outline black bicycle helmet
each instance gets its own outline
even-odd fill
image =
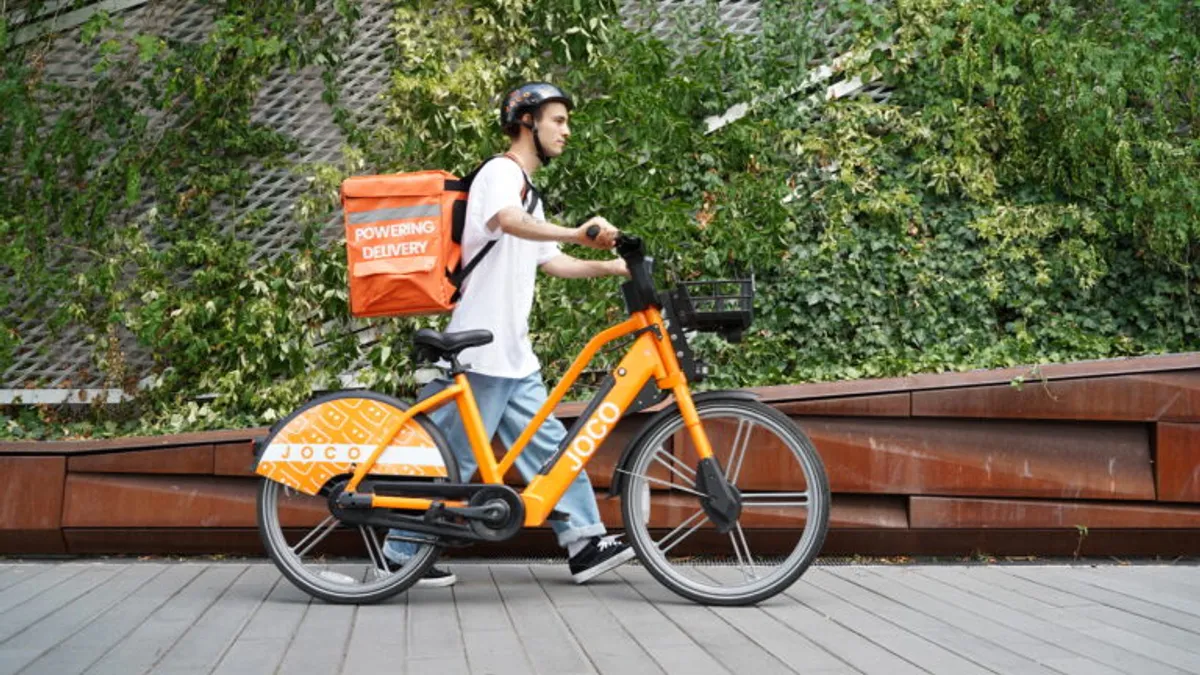
[[[556,86],[543,82],[529,82],[518,87],[506,95],[500,106],[500,121],[503,128],[507,129],[516,124],[521,124],[531,130],[538,155],[543,164],[548,163],[550,158],[544,153],[536,128],[536,112],[543,105],[550,102],[562,102],[568,110],[573,109],[573,100]],[[527,123],[522,121],[522,116],[526,113],[533,113],[534,120]]]

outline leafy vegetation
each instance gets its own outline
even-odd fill
[[[363,384],[388,391],[411,392],[408,338],[416,325],[439,325],[439,319],[379,321],[382,339],[361,347],[346,313],[343,252],[319,234],[345,175],[439,167],[463,172],[505,143],[494,122],[499,92],[524,79],[550,79],[576,96],[571,149],[537,176],[555,221],[572,224],[598,213],[648,239],[663,280],[756,276],[756,323],[740,345],[701,335],[696,348],[717,366],[711,387],[883,376],[1189,350],[1200,348],[1200,317],[1195,306],[1200,247],[1200,2],[1189,0],[1070,2],[1062,0],[840,0],[818,10],[787,2],[764,2],[762,34],[744,39],[723,33],[710,10],[679,24],[687,39],[657,40],[621,25],[614,3],[509,0],[453,3],[411,0],[396,10],[387,121],[376,129],[358,126],[338,102],[334,71],[357,9],[348,1],[328,16],[312,2],[219,2],[217,27],[203,44],[187,45],[121,31],[118,19],[101,13],[82,32],[97,53],[97,80],[74,89],[41,81],[37,43],[11,49],[9,26],[0,18],[0,152],[8,169],[0,183],[0,267],[14,282],[0,289],[0,306],[19,294],[40,293],[57,326],[85,328],[104,376],[133,393],[136,375],[122,364],[125,330],[155,355],[153,379],[132,403],[69,418],[57,409],[11,409],[3,433],[13,437],[196,429],[269,422],[358,363]],[[312,190],[296,212],[305,240],[295,253],[257,264],[236,232],[256,225],[254,212],[229,231],[210,216],[218,199],[238,203],[255,161],[282,161],[292,141],[250,121],[250,105],[267,71],[325,63],[329,99],[349,140],[344,165],[297,167],[297,181],[312,176]],[[587,337],[619,316],[615,281],[541,280],[532,332],[549,380],[561,373]],[[800,83],[828,54],[848,53],[844,74],[886,86],[887,98],[814,99]],[[708,134],[704,118],[753,101],[750,115]],[[22,337],[0,330],[0,368]],[[53,265],[67,252],[91,261],[66,269]]]

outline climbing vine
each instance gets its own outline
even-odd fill
[[[439,318],[374,321],[369,332],[347,316],[343,252],[321,229],[336,209],[336,186],[347,175],[441,167],[461,173],[505,144],[495,122],[499,93],[523,79],[550,79],[577,100],[569,152],[538,175],[553,220],[570,225],[597,213],[646,238],[661,281],[755,276],[756,322],[739,345],[698,335],[696,349],[715,365],[714,387],[869,377],[1190,350],[1200,347],[1196,302],[1200,225],[1200,4],[1192,0],[1073,2],[1058,0],[845,0],[823,4],[763,2],[760,33],[739,37],[722,30],[713,7],[688,17],[663,39],[623,23],[616,3],[509,0],[399,3],[395,11],[383,124],[363,126],[341,104],[335,74],[359,8],[354,3],[214,2],[215,27],[201,44],[183,44],[123,29],[119,15],[97,14],[79,33],[95,54],[97,78],[74,89],[43,80],[38,61],[46,42],[11,46],[11,27],[0,18],[0,154],[8,168],[0,181],[0,265],[11,282],[0,288],[0,307],[31,294],[46,299],[31,306],[61,330],[81,330],[95,354],[93,368],[135,397],[131,403],[70,412],[60,408],[10,408],[2,432],[13,437],[170,431],[268,423],[319,389],[340,387],[350,372],[359,384],[406,394],[414,388],[408,341],[414,326],[442,324]],[[263,215],[243,212],[238,223],[215,222],[214,204],[239,202],[258,163],[284,162],[296,141],[251,121],[252,103],[267,72],[316,66],[326,70],[327,96],[349,144],[339,165],[293,167],[311,187],[295,212],[302,243],[293,252],[259,263],[245,237]],[[561,373],[587,337],[620,315],[616,280],[573,281],[542,278],[531,332],[549,380]],[[860,77],[875,95],[824,100],[822,83],[803,85],[814,68],[846,54],[835,80]],[[154,356],[151,372],[136,371],[123,360],[130,339]],[[710,134],[704,119],[750,102],[746,116]],[[22,338],[7,320],[0,334],[0,366],[5,366]]]

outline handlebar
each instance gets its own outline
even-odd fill
[[[683,282],[671,293],[658,294],[653,281],[653,258],[646,256],[642,240],[636,236],[619,232],[615,244],[616,252],[624,259],[630,272],[630,279],[621,286],[628,312],[636,312],[652,307],[663,309],[666,302],[672,305],[666,311],[675,313],[680,326],[720,333],[732,342],[740,341],[743,331],[749,327],[752,319],[753,279]],[[600,233],[600,225],[591,225],[584,234],[593,241]],[[735,292],[728,289],[734,286],[738,287]]]
[[[623,233],[619,233],[616,242],[616,248],[619,254],[628,261],[628,254],[643,253],[641,238]],[[601,229],[599,225],[590,225],[584,233],[589,239],[594,240],[598,237]]]
[[[616,252],[625,261],[630,273],[630,281],[623,284],[622,288],[629,311],[640,311],[652,306],[661,307],[654,284],[652,272],[653,258],[645,256],[643,242],[639,237],[619,232],[615,245]],[[591,225],[584,231],[587,237],[594,240],[600,233],[600,225]]]

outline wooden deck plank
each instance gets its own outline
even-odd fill
[[[50,573],[60,566],[52,563],[2,563],[0,567],[0,592],[15,585],[35,578],[40,575]]]
[[[834,655],[840,660],[865,673],[886,672],[894,674],[923,673],[921,668],[879,645],[855,630],[849,629],[837,623],[830,618],[785,595],[761,604],[761,608],[769,615],[798,634],[802,635]],[[705,573],[717,580],[735,580],[741,578],[741,572],[733,568],[712,566],[704,569]]]
[[[1200,578],[1195,575],[1181,576],[1178,569],[1161,569],[1156,566],[1138,566],[1149,568],[1142,571],[1133,566],[1124,566],[1118,565],[1101,571],[1094,567],[1084,568],[1084,576],[1093,584],[1106,586],[1110,588],[1117,584],[1123,589],[1154,598],[1169,598],[1177,602],[1170,605],[1181,611],[1200,617]]]
[[[685,672],[725,673],[729,671],[695,642],[692,638],[651,603],[647,603],[621,576],[609,573],[587,584],[595,596],[659,665],[664,671],[674,667]]]
[[[84,629],[61,641],[26,667],[28,672],[54,673],[58,675],[72,675],[83,672],[146,620],[148,616],[195,578],[201,571],[200,567],[193,565],[168,565],[164,571],[89,623]]]
[[[1148,600],[1155,603],[1200,618],[1200,597],[1190,593],[1181,593],[1179,584],[1166,584],[1155,582],[1151,576],[1126,574],[1127,568],[1117,567],[1100,574],[1089,568],[1079,569],[1076,575],[1089,584]]]
[[[1017,570],[1027,569],[1039,575],[1043,570],[1052,574],[1067,568],[1059,566],[1019,566],[1005,567],[988,565],[984,566],[973,565],[957,569],[969,570],[999,588],[1013,591],[1057,608],[1087,606],[1093,603],[1089,597],[1066,591],[1054,585],[1033,583],[1011,573]]]
[[[1196,595],[1200,595],[1200,567],[1192,565],[1185,565],[1181,566],[1173,565],[1157,565],[1153,567],[1155,576],[1188,586],[1194,589]]]
[[[1139,653],[1147,659],[1168,664],[1183,672],[1200,673],[1200,653],[1170,646],[1157,639],[1147,637],[1119,627],[1095,621],[1086,621],[1078,616],[1073,616],[1068,619],[1076,624],[1080,630],[1100,640],[1107,641],[1128,651]]]
[[[1124,627],[1094,620],[1088,616],[1090,606],[1054,609],[1044,615],[1054,623],[1069,626],[1073,631],[1092,637],[1097,642],[1106,643],[1126,651],[1140,654],[1144,659],[1138,667],[1138,672],[1163,671],[1162,663],[1189,673],[1200,669],[1200,655],[1194,656],[1165,644],[1155,637],[1146,637]],[[1090,577],[1090,569],[1083,567],[1070,568],[1073,576]],[[991,616],[995,610],[994,604],[987,600],[987,606],[980,606],[979,612]],[[1065,660],[1061,658],[1038,658],[1044,663],[1052,666]],[[1028,627],[1018,629],[1041,638],[1047,637],[1041,632]],[[1108,568],[1112,575],[1119,574],[1116,568]],[[945,593],[944,586],[942,590],[933,590],[931,594]],[[1063,649],[1069,646],[1065,643],[1059,643]]]
[[[274,568],[256,565],[251,567],[228,588],[189,628],[154,667],[156,675],[175,675],[183,673],[210,672],[215,668],[275,585],[280,575]]]
[[[960,566],[939,566],[929,565],[913,568],[916,574],[939,582],[966,593],[971,593],[989,598],[999,604],[1014,610],[1033,616],[1056,609],[1061,605],[1048,602],[1037,595],[1024,594],[1013,590],[993,581],[980,580],[980,567]]]
[[[767,603],[759,606],[743,607],[713,607],[712,611],[729,624],[752,639],[758,647],[780,661],[805,673],[857,673],[861,672],[831,652],[774,618],[763,609]],[[770,602],[779,602],[774,599]]]
[[[1183,649],[1194,649],[1200,642],[1200,635],[1162,622],[1130,614],[1105,606],[1084,609],[1081,614],[1086,617],[1114,627],[1118,627],[1133,633],[1154,639],[1167,645]]]
[[[957,591],[953,588],[919,574],[920,567],[904,568],[877,568],[871,568],[877,572],[885,572],[894,583],[919,594],[952,604],[970,615],[983,617],[1010,632],[1004,633],[991,626],[983,633],[972,631],[981,638],[986,637],[1000,649],[1010,655],[999,660],[998,665],[1004,670],[1012,669],[1012,654],[1037,662],[1040,667],[1071,674],[1088,675],[1106,670],[1106,665],[1094,659],[1088,660],[1086,652],[1070,649],[1070,644],[1051,638],[1043,631],[1031,626],[1030,618],[1019,613],[1005,614],[1007,608],[986,596],[975,596]],[[1022,672],[1028,666],[1021,665]]]
[[[49,563],[24,568],[19,579],[0,588],[11,610],[0,614],[0,673],[70,675],[89,673],[355,674],[364,672],[451,673],[749,673],[756,675],[783,673],[1052,673],[1090,675],[1200,673],[1200,617],[1191,612],[1200,566],[1110,565],[992,565],[816,566],[785,593],[753,607],[706,607],[674,596],[638,564],[625,566],[582,587],[572,583],[564,565],[454,562],[460,581],[453,589],[416,589],[376,605],[353,607],[312,601],[264,561],[187,563],[125,562]],[[709,577],[738,576],[734,569],[698,565]],[[17,565],[0,565],[1,577]]]
[[[988,618],[987,614],[974,609],[967,609],[941,600],[933,595],[910,588],[902,583],[901,577],[906,573],[904,568],[873,566],[856,566],[852,567],[827,568],[830,573],[910,608],[942,623],[945,627],[939,631],[930,625],[930,634],[944,646],[1001,672],[1046,673],[1054,672],[1042,664],[1045,660],[1070,658],[1074,655],[1054,645],[1011,629]]]
[[[103,581],[88,588],[81,594],[42,618],[26,625],[0,645],[0,672],[15,672],[83,629],[95,618],[166,569],[161,566],[124,566]],[[11,613],[17,615],[23,613],[23,608]]]
[[[498,589],[487,567],[480,565],[461,565],[454,568],[459,580],[453,589],[453,601],[458,614],[459,624],[466,650],[468,665],[471,673],[502,675],[527,675],[533,668],[517,634],[523,627],[514,625],[506,610]]]
[[[249,568],[245,565],[235,564],[221,565],[195,564],[202,571],[182,589],[156,610],[134,630],[85,671],[89,675],[125,675],[147,672],[153,665],[229,587]]]
[[[0,592],[0,614],[6,613],[12,608],[25,605],[41,594],[48,591],[82,573],[90,566],[85,564],[64,564],[44,574],[40,574],[13,585]]]
[[[757,645],[752,639],[715,613],[711,608],[689,602],[663,587],[644,567],[628,565],[616,571],[647,603],[656,607],[673,623],[686,633],[691,640],[710,653],[712,657],[732,672],[748,672],[757,675],[770,675],[776,673],[794,673],[798,672],[770,653]]]
[[[407,591],[408,610],[405,624],[407,648],[406,672],[435,672],[435,668],[440,672],[469,673],[464,644],[451,590],[444,588],[414,588]]]
[[[378,672],[390,672],[398,670],[397,665],[403,664],[407,655],[407,647],[405,639],[405,618],[407,611],[406,597],[402,596],[384,603],[360,606],[355,614],[341,672],[365,673]]]
[[[337,605],[315,602],[308,607],[276,672],[282,675],[341,672],[344,655],[357,607],[349,605]]]
[[[573,634],[527,566],[521,565],[487,565],[511,620],[518,627],[517,636],[527,655],[536,657],[530,659],[533,672],[545,675],[564,675],[589,674],[597,672]]]
[[[1051,660],[1048,665],[1064,672],[1096,673],[1111,672],[1171,673],[1177,671],[1164,664],[1146,661],[1144,657],[1083,633],[1070,620],[1072,614],[1089,611],[1091,605],[1063,608],[1050,606],[1031,596],[1024,596],[978,578],[979,568],[958,568],[924,567],[917,569],[917,574],[941,585],[932,588],[941,597],[967,607],[973,603],[969,596],[990,599],[987,616],[1005,625],[1047,639],[1080,656]]]
[[[114,577],[126,572],[130,569],[128,565],[89,565],[80,573],[63,582],[52,587],[7,612],[0,614],[0,644],[4,643],[44,618],[71,604]]]
[[[1011,576],[1026,585],[1029,593],[1036,593],[1042,588],[1050,586],[1077,594],[1081,598],[1090,598],[1089,602],[1109,606],[1124,612],[1156,620],[1200,635],[1200,618],[1138,597],[1088,584],[1067,574],[1061,568],[1044,568],[1035,572],[1024,568],[1015,567],[994,571],[999,574]]]
[[[223,675],[251,675],[257,673],[274,673],[283,659],[294,634],[313,599],[289,582],[276,571],[276,582],[271,592],[226,652],[214,672]]]
[[[598,602],[590,587],[572,584],[562,565],[530,565],[529,568],[561,617],[596,669],[607,675],[628,675],[664,672],[641,644],[635,640],[605,606]]]
[[[913,609],[848,582],[821,568],[809,570],[806,574],[810,582],[806,588],[788,593],[813,609],[864,635],[869,636],[871,640],[931,673],[967,674],[993,672],[988,669],[986,660],[976,661],[976,654],[956,652],[938,644],[938,637],[943,636],[947,626]],[[968,642],[972,642],[970,636],[962,636]]]

